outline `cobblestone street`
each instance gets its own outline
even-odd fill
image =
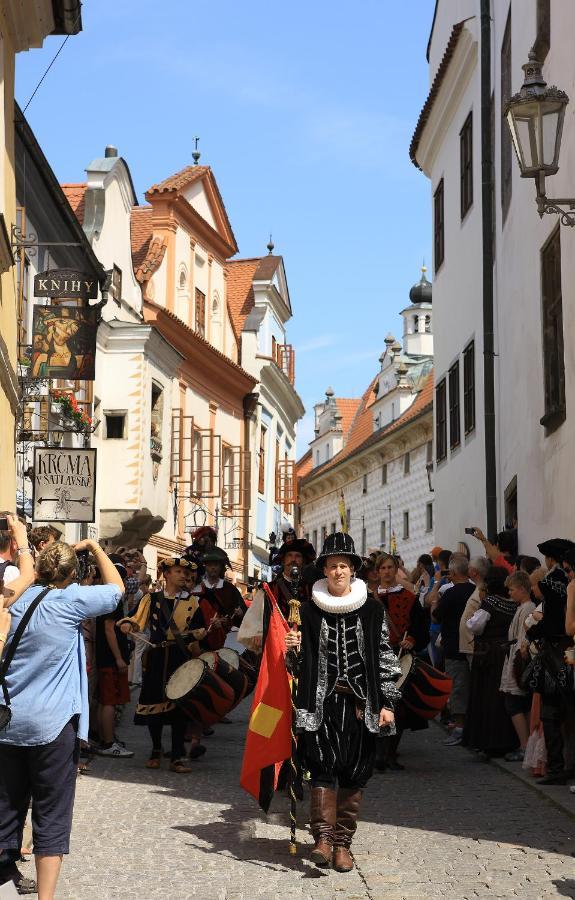
[[[573,819],[538,793],[494,765],[482,763],[463,749],[442,747],[443,733],[437,728],[405,738],[402,758],[406,772],[373,776],[354,848],[357,869],[349,875],[325,874],[307,862],[307,846],[293,860],[287,853],[287,799],[277,796],[268,821],[238,785],[249,701],[233,713],[234,724],[217,726],[216,735],[207,739],[208,752],[188,777],[168,773],[166,761],[160,773],[142,767],[148,751],[147,730],[132,727],[127,713],[121,734],[137,752],[133,760],[94,759],[88,776],[79,777],[70,857],[65,860],[57,897],[78,900],[153,900],[183,900],[194,897],[233,900],[255,896],[266,898],[414,898],[508,898],[575,897]],[[299,840],[309,846],[310,834],[301,829]],[[308,804],[300,806],[302,827]],[[32,862],[22,866],[26,874],[32,874]]]

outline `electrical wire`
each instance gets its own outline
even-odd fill
[[[67,42],[72,33],[68,33],[57,51],[44,72],[24,108],[22,113],[25,113],[39,89]],[[81,6],[72,28],[72,32],[80,18],[81,12]]]

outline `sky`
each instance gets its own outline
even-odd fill
[[[86,166],[112,143],[128,163],[140,203],[147,188],[190,163],[195,137],[200,136],[201,163],[212,166],[243,258],[264,255],[271,232],[277,253],[284,258],[293,312],[287,334],[296,351],[296,387],[308,412],[299,427],[298,452],[304,453],[313,434],[313,404],[322,400],[329,385],[341,397],[360,396],[377,371],[386,333],[402,336],[401,310],[407,305],[409,289],[419,278],[422,261],[431,259],[431,214],[429,181],[409,161],[408,146],[429,86],[425,54],[434,7],[434,0],[329,0],[272,4],[267,0],[214,0],[198,4],[183,0],[85,0],[82,13],[83,31],[68,40],[25,113],[60,182],[84,181]],[[16,98],[24,108],[63,39],[53,36],[41,48],[17,56]]]

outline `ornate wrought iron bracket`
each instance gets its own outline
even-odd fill
[[[575,226],[575,199],[555,198],[557,199],[548,198],[543,194],[537,193],[537,206],[538,212],[541,218],[546,214],[555,214],[559,216],[561,224],[568,226]]]

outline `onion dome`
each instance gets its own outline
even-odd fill
[[[426,276],[427,269],[424,265],[423,267],[420,281],[412,287],[409,293],[409,297],[412,304],[431,303],[432,301],[432,285],[428,280]]]

